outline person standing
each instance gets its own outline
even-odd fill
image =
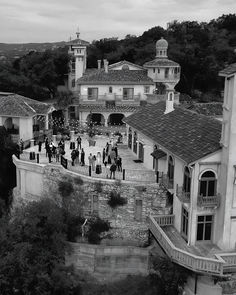
[[[79,149],[80,148],[81,150],[81,144],[82,140],[80,136],[78,136],[77,141],[77,148]]]
[[[92,168],[92,165],[93,157],[91,153],[90,154],[88,158],[90,168],[91,166]]]
[[[72,150],[71,155],[72,166],[74,166],[74,164],[76,157],[76,151],[74,150]]]
[[[110,156],[111,164],[115,163],[116,154],[114,149],[114,147],[110,153]]]
[[[60,158],[60,147],[57,147],[56,150],[56,162],[59,162]]]
[[[95,167],[96,157],[94,154],[92,157],[92,171],[95,171]]]
[[[112,177],[112,175],[114,180],[115,178],[116,164],[114,163],[113,162],[110,168],[110,180]]]
[[[84,166],[85,164],[85,153],[83,148],[82,147],[81,154],[81,165]]]
[[[52,161],[52,151],[49,145],[48,145],[46,149],[46,151],[48,155],[49,163],[53,162]]]
[[[42,143],[39,139],[38,146],[38,152],[41,152],[42,147]]]
[[[77,147],[75,151],[76,161],[75,159],[76,164],[79,164],[79,153],[80,155],[79,150]]]
[[[102,170],[101,165],[101,153],[99,152],[98,151],[97,156],[96,170],[95,173],[97,174],[101,174]]]

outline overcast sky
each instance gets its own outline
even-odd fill
[[[70,36],[75,37],[74,33],[79,25],[81,34],[81,38],[88,41],[114,36],[122,38],[129,34],[141,35],[144,31],[156,26],[166,27],[167,22],[174,20],[187,20],[208,21],[223,14],[236,13],[236,0],[0,0],[0,42],[10,43],[39,42],[67,41]]]

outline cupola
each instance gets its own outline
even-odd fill
[[[162,36],[161,39],[159,39],[156,43],[156,58],[167,58],[167,55],[168,43]]]

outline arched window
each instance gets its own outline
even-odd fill
[[[188,167],[185,167],[184,172],[183,190],[185,192],[190,193],[191,185],[191,178],[190,171]]]
[[[138,133],[134,132],[133,141],[133,150],[136,154],[137,152],[137,134]]]
[[[173,101],[173,96],[174,96],[172,92],[171,91],[168,95],[168,99],[169,101]]]
[[[172,156],[169,156],[168,163],[168,173],[167,173],[169,181],[170,184],[173,185],[174,177],[174,162]]]
[[[215,196],[216,194],[216,187],[217,181],[215,173],[211,171],[206,171],[201,175],[200,182],[199,194],[205,197],[211,196]]]
[[[113,89],[111,85],[109,88],[109,93],[112,93],[113,91]]]

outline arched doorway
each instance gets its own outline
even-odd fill
[[[104,125],[105,123],[105,119],[103,115],[99,113],[92,113],[88,115],[87,120],[88,126],[89,124],[96,125]]]
[[[114,114],[110,114],[108,118],[108,124],[111,125],[119,126],[124,125],[124,122],[122,121],[124,117],[124,114],[118,113],[112,113]]]

